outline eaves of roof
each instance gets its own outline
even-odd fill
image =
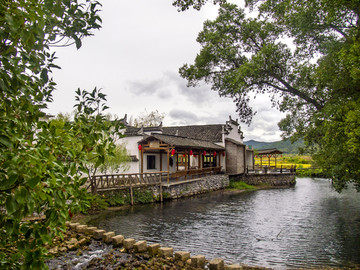
[[[257,151],[259,155],[272,154],[282,154],[283,152],[275,148],[271,148],[273,149],[265,149],[259,150]]]
[[[225,150],[225,148],[214,143],[207,141],[190,138],[185,137],[168,135],[160,134],[154,134],[138,142],[140,144],[148,141],[154,139],[161,141],[173,147],[183,149],[188,149],[189,148],[195,150],[195,149],[202,150],[211,150],[220,151]]]

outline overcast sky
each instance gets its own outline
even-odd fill
[[[58,58],[57,63],[63,69],[53,71],[54,79],[57,84],[57,90],[54,94],[54,102],[50,104],[48,112],[55,115],[59,113],[72,112],[75,101],[75,90],[79,88],[91,91],[95,86],[102,89],[108,98],[109,113],[122,117],[126,114],[135,117],[145,111],[150,112],[156,110],[165,114],[164,126],[199,124],[222,124],[227,120],[230,114],[234,120],[237,116],[235,103],[229,98],[220,97],[209,85],[204,85],[198,88],[186,88],[186,81],[179,76],[178,69],[185,63],[192,63],[201,46],[196,41],[197,34],[201,31],[205,19],[214,19],[217,14],[217,7],[209,4],[200,11],[191,10],[184,12],[178,12],[176,8],[172,6],[172,0],[107,0],[102,2],[103,6],[100,14],[103,21],[102,27],[93,37],[89,37],[83,40],[83,45],[80,50],[76,50],[75,46],[58,49],[56,54]],[[244,124],[241,125],[246,140],[254,139],[264,141],[273,141],[280,140],[280,132],[276,124],[283,116],[270,106],[270,99],[265,96],[256,98],[252,103],[257,112],[250,127]]]

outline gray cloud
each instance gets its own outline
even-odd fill
[[[127,88],[132,94],[137,95],[146,95],[151,93],[153,94],[157,92],[159,88],[160,88],[164,85],[162,81],[160,80],[154,80],[150,81],[140,81],[142,82],[136,81],[128,81],[127,84]]]
[[[169,115],[172,119],[172,124],[170,125],[187,125],[192,124],[198,121],[198,118],[196,114],[185,110],[178,109],[174,109],[169,112]]]
[[[142,82],[134,81],[127,81],[127,91],[134,95],[137,95],[155,96],[163,100],[167,100],[173,97],[173,91],[169,91],[168,86],[168,79],[164,77],[163,78],[159,78],[154,80],[148,81],[140,81]]]
[[[194,104],[196,104],[201,107],[211,100],[213,99],[214,94],[209,85],[204,84],[197,87],[189,87],[187,86],[187,82],[185,79],[181,78],[179,74],[177,73],[172,72],[168,72],[164,74],[175,84],[178,90],[179,94],[187,98],[187,100]]]

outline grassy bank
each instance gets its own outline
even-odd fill
[[[256,190],[257,188],[257,187],[250,185],[249,185],[242,181],[230,181],[230,183],[227,189],[238,190]]]

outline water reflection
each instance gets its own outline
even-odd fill
[[[89,220],[89,224],[130,237],[159,243],[163,246],[171,246],[178,250],[186,250],[194,254],[202,254],[209,258],[222,257],[228,262],[241,263],[279,268],[293,268],[319,266],[352,266],[360,263],[360,203],[359,194],[352,190],[346,190],[341,195],[332,190],[329,180],[302,178],[297,180],[297,185],[293,188],[264,190],[238,194],[214,193],[194,198],[190,198],[153,205],[144,205],[126,208],[118,211],[106,212]]]

